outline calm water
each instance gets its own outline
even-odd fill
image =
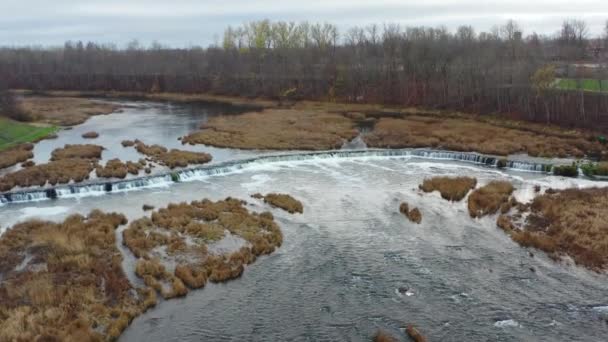
[[[495,216],[473,221],[468,215],[465,202],[453,203],[442,200],[438,193],[422,194],[416,189],[425,177],[440,175],[465,175],[477,177],[481,186],[492,179],[509,179],[517,188],[516,197],[524,202],[534,196],[534,185],[558,188],[598,185],[588,181],[562,178],[531,173],[501,172],[454,162],[436,162],[412,158],[367,157],[350,159],[331,159],[267,163],[222,175],[202,177],[194,181],[123,193],[22,204],[11,204],[0,208],[0,231],[17,222],[30,218],[60,220],[72,213],[87,213],[93,209],[122,212],[132,220],[145,215],[141,208],[144,203],[162,207],[172,202],[237,197],[248,201],[250,211],[272,210],[284,233],[284,245],[272,255],[260,259],[237,280],[191,292],[186,298],[162,302],[154,309],[136,319],[121,337],[121,341],[199,341],[203,340],[262,341],[367,341],[379,327],[400,335],[399,329],[407,323],[414,323],[433,341],[604,341],[608,333],[608,277],[565,263],[555,263],[536,250],[534,257],[514,243],[495,225]],[[177,137],[195,129],[211,112],[164,105],[139,103],[124,113],[96,117],[70,131],[63,131],[59,140],[44,142],[36,147],[37,158],[47,158],[54,146],[78,140],[83,131],[97,130],[101,138],[92,141],[108,147],[103,158],[139,159],[139,155],[119,145],[121,140],[138,138],[148,143],[158,143],[170,147],[181,147]],[[256,192],[266,193],[273,191],[288,193],[304,202],[305,214],[291,215],[268,207],[248,196]],[[397,210],[403,200],[420,208],[423,216],[422,225],[411,224]],[[237,158],[257,153],[218,149],[198,145],[197,150],[210,151],[217,160]],[[123,248],[127,273],[133,281],[133,256]]]

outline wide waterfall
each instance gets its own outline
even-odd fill
[[[136,177],[124,180],[104,180],[96,179],[77,184],[60,185],[52,187],[44,187],[36,189],[27,189],[0,194],[0,203],[18,203],[51,199],[101,195],[110,192],[119,192],[151,187],[166,186],[174,182],[184,182],[202,179],[209,176],[230,173],[256,165],[279,162],[331,159],[332,158],[364,158],[368,157],[389,158],[420,158],[424,159],[458,161],[495,168],[502,168],[530,172],[550,172],[552,165],[547,163],[541,163],[525,161],[501,160],[497,157],[471,152],[457,152],[426,149],[365,149],[363,150],[341,150],[276,154],[244,159],[223,162],[215,164],[193,167],[175,171],[169,171],[149,176]]]

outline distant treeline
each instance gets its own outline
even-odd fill
[[[585,22],[567,19],[556,36],[544,37],[533,34],[524,36],[518,24],[511,20],[489,32],[476,33],[471,26],[462,26],[453,33],[444,28],[412,27],[405,28],[394,24],[355,27],[342,34],[331,24],[272,22],[266,20],[226,29],[222,42],[207,48],[194,47],[183,49],[168,48],[157,44],[145,48],[134,42],[123,48],[92,43],[69,42],[60,48],[0,48],[0,71],[11,88],[27,88],[37,90],[97,90],[116,91],[210,93],[256,97],[323,100],[427,107],[485,113],[502,113],[512,117],[535,121],[596,128],[608,125],[608,97],[599,93],[559,90],[554,85],[556,73],[568,62],[601,58],[607,43],[601,38],[591,39]],[[603,78],[604,69],[597,69],[598,78]],[[557,61],[557,68],[549,66]]]

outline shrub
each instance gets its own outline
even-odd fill
[[[571,177],[576,178],[578,175],[578,169],[577,165],[574,162],[570,165],[565,165],[555,166],[553,169],[553,174],[558,176]]]

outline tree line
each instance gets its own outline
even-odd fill
[[[568,72],[571,62],[592,59],[592,47],[608,48],[608,21],[604,37],[591,37],[587,24],[579,20],[565,20],[554,36],[542,36],[534,33],[526,35],[515,21],[510,20],[488,32],[476,32],[472,26],[462,26],[452,32],[443,27],[406,27],[396,24],[373,25],[351,28],[341,33],[336,26],[329,23],[300,23],[263,20],[225,29],[222,41],[209,47],[171,48],[155,43],[145,48],[135,41],[122,49],[110,44],[71,42],[56,48],[8,47],[0,49],[0,72],[10,88],[27,88],[35,90],[80,90],[206,93],[255,97],[304,99],[426,107],[484,113],[501,113],[510,117],[535,121],[596,128],[608,123],[608,100],[606,94],[560,90],[553,86],[555,77]],[[597,68],[592,71],[598,77],[608,78],[606,69]]]

